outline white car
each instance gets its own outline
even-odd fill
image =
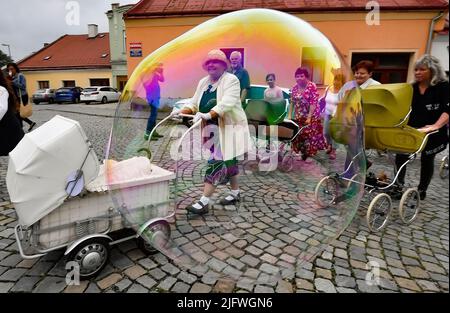
[[[89,104],[92,102],[100,102],[104,104],[108,102],[115,102],[119,100],[121,93],[115,89],[111,87],[101,86],[95,86],[86,88],[81,92],[80,101]]]

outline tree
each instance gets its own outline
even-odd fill
[[[7,55],[0,50],[0,68],[1,68],[7,64],[13,62],[13,60]]]

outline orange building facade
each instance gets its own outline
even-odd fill
[[[353,65],[361,59],[370,59],[374,61],[376,66],[374,78],[384,83],[409,82],[413,77],[413,64],[422,54],[426,53],[432,39],[433,31],[446,18],[444,13],[447,8],[443,0],[430,1],[429,5],[403,7],[399,6],[382,8],[378,17],[374,12],[358,6],[350,8],[332,8],[325,6],[320,10],[313,8],[309,10],[305,9],[300,10],[288,9],[283,10],[307,22],[320,31],[333,43],[349,66]],[[142,60],[157,49],[200,24],[221,14],[207,14],[203,11],[191,12],[185,11],[153,10],[151,6],[152,0],[148,1],[142,0],[124,15],[127,37],[127,57],[128,71],[129,77]],[[237,42],[235,46],[244,49],[244,63],[251,75],[252,84],[265,84],[265,73],[258,71],[258,65],[251,62],[251,56],[256,47],[241,45]],[[281,87],[290,87],[294,84],[293,73],[296,67],[304,65],[305,60],[299,55],[298,60],[291,64],[291,72],[279,77],[278,82]],[[331,83],[332,76],[325,73],[316,75],[315,80],[319,87],[323,87]],[[141,53],[130,56],[129,48],[138,43]],[[199,64],[198,69],[198,77],[205,76]],[[286,73],[286,68],[277,70],[276,65],[272,71]],[[179,96],[190,96],[191,90],[186,90],[185,94]],[[379,22],[373,22],[373,18],[379,17]],[[372,22],[367,23],[367,19],[372,19]],[[195,88],[195,82],[191,89]],[[160,3],[165,1],[156,1]]]

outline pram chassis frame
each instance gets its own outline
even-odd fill
[[[38,223],[36,223],[24,230],[22,225],[18,224],[14,229],[15,236],[20,255],[25,259],[32,259],[40,257],[52,251],[55,251],[67,247],[65,254],[66,255],[75,247],[82,242],[91,238],[100,237],[109,238],[110,246],[135,238],[139,237],[141,233],[137,233],[131,236],[128,236],[115,240],[106,235],[111,231],[113,219],[119,216],[122,216],[121,220],[123,228],[133,228],[133,225],[128,222],[120,211],[110,207],[108,209],[109,214],[101,215],[77,221],[43,229],[40,229]],[[72,241],[47,249],[41,249],[37,243],[39,235],[72,227],[77,227],[79,224],[105,220],[108,221],[108,225],[106,229],[102,231],[97,231],[93,233],[85,235]],[[25,238],[29,242],[29,247],[37,252],[33,254],[25,254],[22,243]],[[160,205],[169,203],[172,201],[165,201],[157,204],[151,204],[144,207],[136,208],[132,211],[155,208]],[[151,226],[152,222],[159,218],[153,218],[146,222],[146,227]]]
[[[365,148],[353,157],[346,169],[341,173],[330,174],[319,182],[316,188],[316,200],[320,204],[319,196],[320,188],[319,188],[325,178],[331,178],[337,181],[343,180],[348,182],[348,187],[352,184],[356,184],[368,189],[368,193],[371,197],[375,192],[381,192],[376,196],[374,196],[370,203],[366,216],[367,223],[370,230],[380,230],[385,227],[390,216],[392,208],[392,201],[391,196],[386,192],[395,185],[402,170],[411,162],[416,158],[418,154],[422,152],[428,140],[429,136],[438,132],[437,130],[426,134],[419,148],[413,153],[409,155],[407,160],[397,169],[395,169],[395,174],[393,179],[389,182],[385,182],[377,180],[377,185],[359,182],[354,179],[358,174],[356,174],[351,178],[344,177],[350,170],[355,162],[355,160],[363,154],[365,155]],[[399,209],[400,216],[403,222],[409,224],[416,218],[419,211],[420,200],[417,188],[408,188],[406,191],[402,192]],[[387,213],[382,213],[386,215],[381,226],[375,229],[370,224],[370,217],[373,210],[377,213],[378,208],[374,208],[379,200],[384,198],[388,200]],[[415,193],[416,194],[415,198],[416,204],[414,207],[414,213],[411,218],[406,218],[405,212],[406,208],[404,207],[407,200],[408,196]],[[337,194],[329,204],[334,205],[343,201],[348,197],[346,193],[341,195]],[[401,151],[388,151],[389,155],[396,153],[401,153]]]
[[[386,190],[392,187],[396,182],[400,173],[404,167],[415,159],[419,153],[421,153],[427,142],[429,136],[438,132],[439,131],[432,131],[434,132],[427,133],[424,138],[418,150],[417,150],[408,156],[408,160],[402,164],[400,168],[396,170],[396,174],[390,183],[383,187],[375,186],[364,183],[364,184],[353,180],[350,178],[343,177],[350,169],[354,163],[355,159],[363,153],[365,153],[365,149],[357,154],[357,155],[353,157],[351,161],[347,167],[342,173],[336,174],[336,178],[340,179],[361,185],[377,190]],[[395,153],[394,151],[390,153]]]

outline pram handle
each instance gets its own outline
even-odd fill
[[[153,138],[152,137],[154,133],[158,127],[174,117],[174,115],[170,114],[168,116],[163,119],[158,123],[155,126],[152,130],[149,135],[149,138]],[[192,118],[194,117],[194,115],[184,114],[178,114],[178,116]],[[153,156],[154,155],[151,150],[149,150],[151,155]]]
[[[191,114],[187,114],[181,113],[179,114],[178,115],[178,116],[183,117],[190,118],[194,118],[195,115]]]
[[[430,132],[425,135],[424,139],[421,144],[420,148],[415,152],[412,155],[412,157],[414,157],[423,150],[425,146],[428,141],[428,137],[431,135],[439,132],[439,130],[435,130],[435,131]]]
[[[176,150],[177,154],[179,153],[181,145],[184,139],[189,133],[191,131],[201,124],[202,120],[201,119],[196,122],[190,127],[188,129],[180,138],[177,144]],[[175,186],[179,185],[178,184],[178,163],[179,161],[178,154],[175,160]],[[169,218],[175,215],[177,210],[177,202],[175,199],[175,209],[173,213]],[[186,117],[193,117],[193,115],[183,114]],[[176,195],[178,191],[176,190],[175,191],[175,195]]]
[[[299,125],[293,121],[289,119],[284,119],[283,122],[286,123],[292,124],[298,129],[294,136],[291,139],[292,142],[305,128],[309,127],[309,125],[305,125],[301,127],[299,127]]]

